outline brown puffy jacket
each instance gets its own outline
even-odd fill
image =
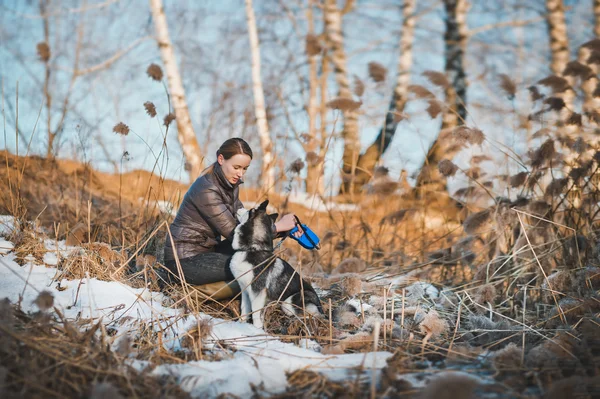
[[[233,185],[226,179],[219,164],[214,163],[212,170],[196,179],[185,195],[175,218],[170,227],[176,250],[174,251],[167,235],[164,251],[165,261],[174,260],[174,252],[176,252],[179,259],[188,258],[206,252],[212,252],[214,248],[221,240],[221,236],[231,241],[237,221],[235,212],[244,206],[239,199],[239,184]]]

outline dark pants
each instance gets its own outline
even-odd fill
[[[189,258],[179,259],[182,271],[186,282],[193,285],[202,285],[222,281],[230,281],[235,279],[229,268],[230,259],[234,252],[229,241],[225,240],[216,246],[214,252],[208,252],[199,254]],[[170,274],[171,282],[177,281],[179,274],[176,262],[175,260],[165,261],[165,266],[174,274]]]

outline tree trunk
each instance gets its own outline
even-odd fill
[[[569,60],[569,46],[563,1],[564,0],[546,0],[547,16],[547,22],[550,41],[551,59],[551,69],[555,75],[561,76]]]
[[[358,163],[358,168],[356,174],[356,189],[360,189],[370,179],[370,172],[374,170],[375,166],[390,145],[396,131],[397,126],[401,119],[400,115],[403,111],[408,97],[408,88],[410,81],[410,70],[412,66],[412,47],[414,39],[414,34],[415,20],[414,16],[416,0],[405,0],[403,6],[402,12],[403,16],[403,22],[400,40],[400,52],[398,60],[397,77],[396,84],[385,120],[385,124],[374,141],[359,158]]]
[[[581,87],[584,97],[582,108],[582,114],[589,114],[598,110],[600,103],[594,95],[595,90],[599,83],[598,74],[599,70],[598,66],[595,62],[589,63],[588,60],[592,53],[591,49],[595,47],[600,40],[600,39],[596,39],[584,44],[579,48],[578,55],[578,61],[589,68],[590,74],[589,76],[581,80]]]
[[[342,22],[343,13],[337,6],[337,0],[326,0],[324,7],[325,28],[331,62],[332,63],[338,88],[338,94],[340,98],[352,99],[352,93],[347,70],[347,61],[343,43]],[[354,178],[358,157],[360,154],[360,144],[358,126],[358,116],[356,111],[343,110],[344,123],[342,134],[344,141],[344,147],[342,159],[342,185],[340,191],[347,193],[353,193]],[[345,9],[346,13],[351,7],[351,2],[347,1]]]
[[[264,95],[261,76],[260,50],[255,15],[253,9],[252,0],[246,0],[246,13],[251,54],[252,76],[255,114],[263,159],[262,160],[261,176],[263,188],[265,186],[267,193],[273,190],[275,182],[274,166],[273,145],[270,136],[266,115]]]
[[[422,194],[423,190],[430,191],[447,191],[447,179],[438,170],[438,163],[443,159],[451,159],[460,151],[460,147],[451,144],[450,132],[460,124],[464,124],[467,116],[466,107],[466,98],[467,84],[464,66],[464,55],[468,33],[468,28],[466,22],[468,4],[466,0],[444,0],[446,12],[445,53],[446,60],[445,71],[450,83],[445,90],[447,107],[443,113],[440,133],[429,149],[423,165],[417,178],[416,186],[418,196]]]
[[[319,86],[319,82],[317,68],[317,54],[307,54],[309,65],[309,95],[307,109],[308,119],[308,134],[307,141],[304,147],[307,154],[307,159],[306,192],[312,195],[317,194],[324,195],[324,180],[323,161],[316,152],[325,145],[324,140],[325,135],[321,134],[317,139],[316,128],[316,122],[318,110],[317,97]],[[308,0],[306,13],[309,35],[314,35],[314,27],[313,0]],[[327,60],[324,55],[322,61],[323,62],[322,75],[327,76],[326,67]],[[326,94],[326,86],[321,88],[322,92]],[[322,107],[326,107],[324,103]],[[321,122],[326,124],[326,121]]]
[[[204,168],[204,157],[195,134],[191,120],[181,77],[178,68],[172,44],[170,40],[167,21],[162,2],[162,0],[149,0],[156,33],[156,38],[166,72],[171,99],[175,113],[178,133],[178,140],[181,146],[186,163],[186,168],[189,172],[190,182],[193,182]]]

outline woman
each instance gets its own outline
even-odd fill
[[[242,138],[232,138],[225,141],[217,151],[217,160],[194,182],[185,195],[175,218],[170,227],[174,247],[168,235],[164,249],[165,265],[175,276],[180,276],[175,258],[177,255],[186,283],[199,286],[201,291],[211,295],[213,291],[221,291],[212,298],[221,299],[235,295],[239,290],[238,284],[225,284],[220,282],[231,282],[234,278],[229,269],[228,262],[233,252],[231,244],[237,222],[236,217],[237,210],[243,207],[239,197],[239,187],[253,157],[252,150]],[[286,214],[272,226],[273,234],[291,230],[295,225],[294,214]]]

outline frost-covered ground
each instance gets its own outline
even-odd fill
[[[197,324],[198,319],[210,318],[206,315],[185,316],[181,309],[164,306],[168,301],[163,294],[142,288],[137,289],[118,282],[108,282],[90,278],[57,281],[57,263],[60,258],[80,249],[76,247],[67,247],[64,242],[45,241],[47,252],[44,258],[44,264],[35,264],[33,257],[23,267],[16,263],[12,243],[0,238],[0,299],[7,298],[13,303],[19,303],[24,312],[34,312],[38,310],[34,303],[40,292],[49,291],[54,297],[54,305],[70,320],[74,321],[83,328],[100,319],[106,327],[116,331],[115,345],[125,337],[136,332],[143,325],[152,325],[155,330],[164,330],[163,343],[166,349],[178,350],[185,332]],[[220,350],[216,344],[225,342],[233,349],[221,361],[195,361],[182,364],[164,364],[154,368],[153,373],[157,375],[166,374],[176,376],[184,389],[196,397],[216,396],[222,393],[230,393],[243,397],[252,394],[251,384],[273,393],[285,390],[287,383],[286,372],[304,368],[320,372],[333,380],[356,378],[356,370],[363,370],[364,378],[371,378],[373,369],[380,370],[386,363],[386,359],[392,355],[388,352],[376,352],[364,354],[326,355],[319,352],[319,346],[316,342],[304,341],[299,346],[281,341],[274,336],[269,335],[249,324],[218,319],[212,319],[211,337],[205,345],[209,349]],[[1,217],[0,222],[0,233],[6,234],[10,232],[12,221],[10,217]],[[130,358],[130,363],[139,370],[148,367],[150,363]]]

